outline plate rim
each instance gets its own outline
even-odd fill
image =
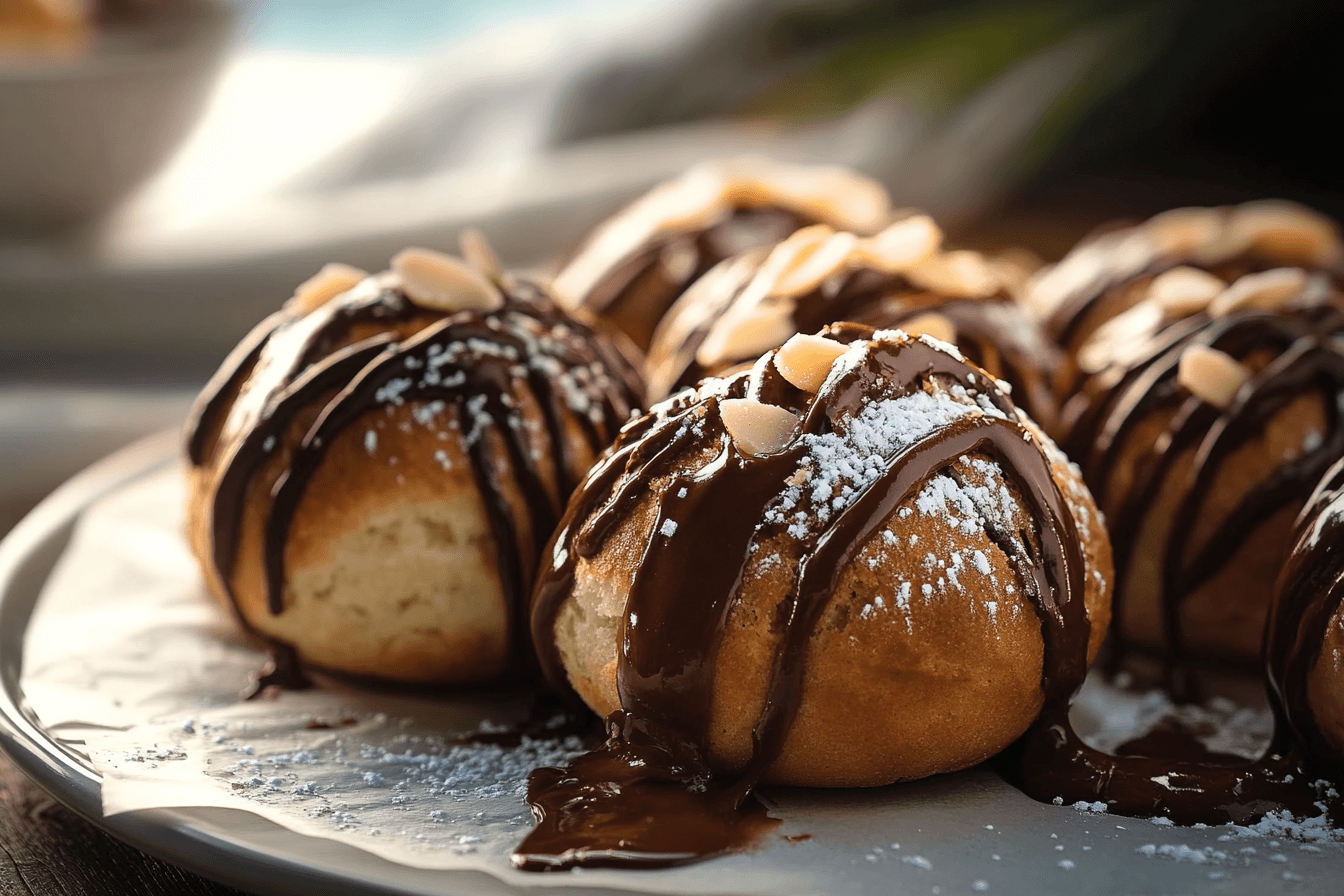
[[[36,784],[63,805],[104,832],[148,854],[222,884],[257,893],[296,894],[328,894],[335,891],[356,896],[413,896],[431,894],[468,896],[483,889],[463,889],[442,876],[434,887],[360,877],[333,866],[319,867],[269,851],[245,836],[229,836],[190,812],[190,807],[149,809],[106,817],[102,813],[100,776],[46,730],[24,698],[20,680],[27,627],[47,579],[64,552],[84,511],[110,493],[180,462],[179,432],[172,429],[154,433],[100,460],[67,480],[34,508],[0,542],[0,750]],[[490,892],[522,894],[536,890],[521,889],[485,870],[454,873],[473,876]],[[431,873],[396,864],[338,841],[325,841],[363,857],[373,864],[385,863],[428,881]],[[565,886],[543,888],[556,893],[616,893],[629,891]],[[296,837],[315,839],[267,821],[274,829]]]

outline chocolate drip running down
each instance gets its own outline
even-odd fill
[[[611,346],[554,306],[535,285],[501,279],[503,306],[495,310],[445,312],[422,307],[408,297],[393,274],[374,276],[307,313],[290,307],[270,317],[235,350],[201,396],[186,429],[189,459],[211,485],[206,510],[210,543],[202,553],[220,590],[229,598],[240,620],[249,630],[235,592],[244,509],[260,475],[274,480],[263,517],[265,602],[274,616],[285,611],[285,553],[289,526],[329,445],[362,415],[381,406],[403,405],[452,410],[461,421],[466,453],[494,543],[498,573],[506,601],[513,656],[522,660],[531,655],[525,613],[535,561],[586,461],[574,456],[576,439],[592,455],[607,445],[638,399],[638,378]],[[541,429],[547,450],[534,449]],[[523,407],[536,408],[535,418],[524,419]]]
[[[746,847],[769,826],[753,789],[780,756],[800,703],[807,646],[845,568],[894,511],[932,477],[966,454],[981,452],[998,462],[1025,502],[1038,530],[1030,538],[992,529],[987,533],[1013,564],[1041,623],[1045,649],[1042,685],[1049,701],[1067,703],[1086,673],[1089,628],[1083,600],[1083,560],[1072,517],[1041,447],[994,383],[942,350],[901,333],[844,324],[823,333],[840,342],[873,335],[857,362],[831,375],[813,401],[784,381],[767,356],[749,373],[739,374],[701,398],[685,392],[629,426],[572,501],[550,549],[553,564],[540,578],[533,605],[534,635],[546,674],[558,685],[566,681],[552,633],[561,606],[572,589],[577,561],[601,551],[620,521],[658,477],[672,477],[657,494],[654,531],[679,520],[675,538],[648,538],[626,601],[619,641],[617,684],[622,710],[608,720],[610,737],[606,745],[563,770],[541,769],[530,778],[528,798],[539,826],[515,852],[515,865],[535,870],[586,865],[659,867]],[[882,473],[812,539],[795,541],[796,578],[776,617],[782,639],[769,673],[766,702],[753,730],[751,759],[738,777],[725,781],[708,773],[708,726],[716,657],[754,544],[784,535],[788,523],[761,518],[805,457],[800,437],[843,431],[875,395],[910,395],[936,378],[979,396],[997,412],[968,413],[926,434],[882,462]],[[803,414],[789,444],[774,454],[744,455],[723,425],[719,404],[742,396],[797,407]],[[691,442],[712,449],[694,469],[682,468]]]

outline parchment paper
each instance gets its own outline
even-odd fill
[[[562,763],[581,748],[576,739],[528,741],[518,748],[450,745],[453,736],[518,720],[525,706],[518,695],[482,693],[448,697],[386,692],[324,677],[318,690],[284,693],[274,701],[241,702],[237,696],[264,658],[206,594],[182,536],[183,478],[173,469],[132,484],[87,511],[41,599],[27,635],[23,689],[47,729],[89,756],[102,777],[106,815],[159,807],[216,806],[243,809],[310,837],[333,839],[412,868],[484,870],[517,887],[588,884],[652,893],[1042,893],[1291,892],[1335,885],[1344,871],[1341,835],[1318,822],[1292,825],[1272,818],[1253,828],[1173,828],[1169,823],[1112,817],[1088,807],[1044,806],[1021,795],[986,769],[884,788],[840,791],[769,789],[762,796],[784,825],[758,852],[657,872],[598,871],[537,875],[511,870],[507,856],[532,824],[523,796],[526,773],[536,765]],[[1160,695],[1129,696],[1090,682],[1077,715],[1099,743],[1117,743],[1166,708]],[[1205,713],[1225,725],[1221,746],[1253,753],[1269,729],[1266,713],[1223,701]]]

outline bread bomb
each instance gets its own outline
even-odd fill
[[[645,369],[650,399],[656,401],[709,375],[717,376],[750,365],[762,352],[778,346],[795,333],[811,333],[828,324],[844,320],[928,335],[956,345],[971,361],[1012,386],[1014,402],[1049,431],[1056,414],[1051,382],[1060,354],[1033,319],[1020,308],[1013,297],[1020,271],[1011,262],[968,250],[944,250],[941,228],[927,215],[913,213],[868,238],[820,224],[802,229],[773,247],[756,249],[723,261],[694,283],[669,311],[655,333]]]
[[[1291,265],[1253,271],[1228,279],[1200,268],[1179,265],[1124,289],[1129,307],[1095,329],[1075,354],[1082,379],[1062,410],[1062,447],[1080,466],[1107,519],[1117,559],[1116,607],[1118,646],[1143,644],[1161,647],[1172,661],[1192,653],[1246,663],[1257,662],[1273,585],[1291,544],[1292,523],[1323,473],[1344,451],[1340,396],[1344,386],[1344,296],[1334,275]],[[1190,242],[1188,252],[1205,258],[1213,252]],[[1229,213],[1234,221],[1251,212],[1244,206]],[[1281,230],[1274,246],[1293,245]]]
[[[205,388],[187,425],[190,538],[210,591],[233,609],[244,627],[317,667],[405,683],[477,683],[529,668],[525,606],[538,558],[571,490],[640,401],[638,377],[603,338],[556,307],[540,288],[504,274],[479,242],[468,242],[475,265],[430,250],[408,249],[395,257],[388,272],[372,276],[345,266],[329,265],[247,336]]]
[[[955,348],[929,337],[843,324],[792,338],[745,371],[678,394],[629,424],[576,492],[547,554],[533,603],[533,632],[548,676],[570,685],[599,716],[617,712],[698,746],[718,773],[743,774],[746,781],[832,787],[877,785],[965,768],[1000,751],[1031,725],[1042,705],[1046,671],[1058,664],[1046,656],[1043,630],[1060,631],[1080,669],[1099,647],[1109,619],[1110,551],[1102,522],[1077,472],[986,372],[966,362]]]
[[[882,185],[853,171],[834,166],[801,166],[754,158],[700,164],[679,177],[658,186],[599,226],[558,273],[552,285],[561,302],[571,309],[582,308],[621,329],[640,349],[647,349],[658,321],[687,287],[719,261],[755,247],[775,244],[800,227],[820,223],[868,235],[887,223],[891,203]]]

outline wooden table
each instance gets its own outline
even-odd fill
[[[61,806],[30,780],[0,753],[0,896],[23,894],[30,896],[121,896],[132,893],[147,896],[217,896],[241,893],[153,858],[116,840]]]
[[[32,506],[74,472],[141,435],[177,423],[189,405],[192,389],[106,389],[0,386],[0,536],[7,532]],[[115,839],[60,805],[0,754],[0,896],[20,894],[27,896],[121,896],[132,893],[147,896],[219,896],[240,893],[155,859]]]

